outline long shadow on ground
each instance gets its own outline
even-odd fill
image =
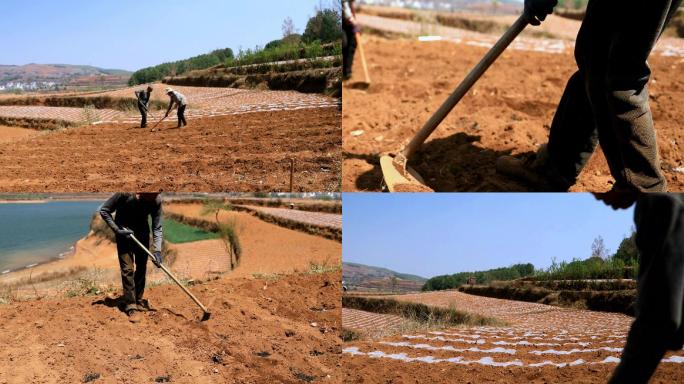
[[[497,158],[504,155],[510,155],[512,151],[498,151],[478,146],[482,136],[470,135],[460,132],[448,137],[433,139],[422,146],[409,163],[425,180],[428,186],[437,192],[458,191],[491,192],[516,191],[530,191],[525,186],[496,173],[495,166]],[[353,158],[365,160],[372,165],[373,169],[362,174],[356,179],[356,187],[361,190],[378,190],[382,183],[382,175],[378,155],[362,155],[345,153],[345,159]]]

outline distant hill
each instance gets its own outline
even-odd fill
[[[90,85],[104,85],[108,86],[125,85],[130,77],[131,72],[118,69],[105,69],[86,65],[42,64],[31,63],[24,65],[0,65],[0,90],[31,90],[52,89],[73,85],[85,86]]]
[[[384,291],[399,291],[403,292],[410,291],[419,291],[427,279],[423,277],[415,275],[397,272],[386,268],[370,266],[356,263],[343,262],[343,279],[348,287],[352,289]]]

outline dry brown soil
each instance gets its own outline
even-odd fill
[[[332,274],[292,275],[275,280],[239,279],[223,279],[190,288],[212,311],[212,317],[206,322],[197,322],[201,312],[176,286],[166,285],[149,289],[147,296],[157,311],[145,313],[140,323],[130,323],[109,297],[95,296],[67,299],[23,302],[0,306],[0,383],[48,383],[83,382],[87,374],[100,374],[96,383],[148,383],[168,377],[172,383],[251,383],[268,382],[301,383],[305,379],[320,382],[339,382],[337,367],[340,356],[340,274]]]
[[[54,192],[134,190],[146,182],[158,183],[165,191],[289,191],[290,159],[296,158],[294,188],[298,191],[339,191],[341,166],[340,153],[340,111],[336,108],[318,108],[292,111],[266,112],[190,120],[188,126],[181,129],[172,128],[174,123],[164,123],[162,130],[157,132],[135,128],[134,124],[104,124],[64,130],[13,143],[0,144],[0,191],[23,192]]]
[[[576,69],[571,52],[556,54],[510,49],[496,62],[432,135],[411,162],[432,189],[439,191],[510,191],[527,190],[524,186],[497,175],[494,166],[498,156],[531,152],[548,139],[549,125],[567,80]],[[421,42],[411,39],[388,39],[365,36],[365,48],[373,83],[367,91],[355,89],[354,84],[363,78],[358,54],[354,78],[343,88],[343,190],[348,191],[378,191],[382,185],[378,154],[399,149],[416,133],[485,52],[485,48],[449,42]],[[654,55],[651,60],[653,74],[650,86],[651,100],[663,170],[672,191],[684,191],[684,153],[682,149],[684,134],[679,124],[684,118],[684,78],[681,74],[684,59]],[[602,191],[610,188],[612,179],[600,150],[591,160],[573,191]]]

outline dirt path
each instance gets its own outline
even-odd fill
[[[156,182],[168,191],[251,191],[278,191],[289,190],[290,158],[296,158],[295,189],[299,191],[339,191],[341,170],[340,147],[340,111],[336,108],[317,108],[291,111],[252,113],[230,116],[189,120],[189,125],[181,130],[169,129],[154,133],[149,130],[136,129],[132,125],[106,124],[69,129],[10,144],[0,144],[0,191],[21,192],[73,192],[119,190],[135,190],[143,182]],[[170,128],[173,123],[165,123],[164,128]]]
[[[229,276],[235,277],[308,271],[312,263],[334,266],[341,264],[341,244],[335,241],[289,229],[265,222],[247,213],[222,211],[218,219],[223,222],[233,222],[237,230],[243,251],[240,264]],[[163,208],[168,212],[176,213],[207,220],[207,216],[201,216],[202,204],[168,204]]]
[[[101,296],[26,302],[0,306],[0,383],[48,383],[83,382],[88,374],[100,375],[96,383],[136,383],[163,382],[164,378],[176,383],[248,383],[267,382],[300,383],[304,381],[339,382],[337,367],[340,356],[339,331],[341,326],[339,305],[340,275],[336,274],[294,275],[271,281],[247,279],[219,280],[190,288],[213,310],[210,320],[198,324],[199,310],[177,287],[168,285],[148,289],[146,295],[157,311],[146,313],[141,323],[131,324],[111,299]]]
[[[431,332],[410,333],[382,339],[347,343],[344,349],[345,382],[352,382],[374,371],[373,378],[363,382],[377,383],[395,380],[399,382],[420,380],[438,383],[457,382],[578,382],[582,383],[605,382],[618,360],[632,318],[618,314],[567,309],[538,304],[474,296],[454,291],[446,291],[396,296],[396,299],[461,310],[486,316],[496,317],[510,323],[505,327],[463,327]],[[669,353],[657,372],[655,383],[675,382],[684,375],[684,351]]]
[[[525,191],[524,186],[497,175],[494,168],[495,160],[503,154],[518,154],[533,151],[548,139],[549,126],[567,79],[576,69],[571,53],[555,54],[517,50],[510,50],[503,54],[473,89],[450,114],[412,161],[430,187],[438,191]],[[354,89],[348,83],[343,90],[343,142],[344,154],[343,191],[378,191],[381,186],[381,175],[378,157],[380,153],[398,150],[415,134],[486,51],[482,48],[448,42],[422,42],[405,39],[392,40],[370,37],[365,46],[373,83],[368,91]],[[680,74],[684,59],[655,55],[652,60],[651,102],[662,160],[662,167],[672,191],[684,190],[684,154],[681,150],[684,134],[678,125],[684,118],[684,109],[679,101],[684,100],[684,79]],[[610,188],[612,180],[603,156],[598,151],[585,169],[573,191],[602,191]],[[352,81],[360,81],[363,75],[358,69]]]
[[[0,125],[0,144],[13,142],[21,140],[26,139],[39,135],[40,133],[34,130],[30,129],[21,128],[13,127],[9,127]]]
[[[257,206],[251,206],[247,205],[246,207],[252,210],[261,212],[273,216],[303,223],[324,227],[329,227],[338,229],[342,228],[342,214],[335,214],[297,210],[284,208],[276,208]]]

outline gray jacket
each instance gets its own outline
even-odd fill
[[[163,234],[162,231],[162,203],[161,196],[157,196],[157,200],[148,202],[137,198],[136,194],[132,193],[116,193],[100,207],[100,215],[112,230],[116,230],[122,227],[126,227],[134,231],[136,238],[145,245],[148,241],[150,233],[150,226],[148,223],[148,217],[152,218],[152,230],[154,250],[161,251]],[[130,240],[117,236],[117,246],[122,250],[127,250],[132,245]]]

